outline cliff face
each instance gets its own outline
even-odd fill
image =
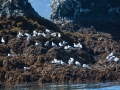
[[[29,0],[0,0],[0,28],[1,34],[0,32],[0,37],[4,35],[5,37],[5,35],[10,35],[10,33],[8,34],[8,30],[10,30],[11,34],[16,35],[18,31],[22,31],[20,30],[31,32],[36,29],[38,30],[40,29],[44,30],[46,28],[54,30],[59,30],[55,24],[46,19],[45,19],[38,15],[38,13],[33,9],[31,5],[28,1]]]
[[[120,22],[120,0],[113,0],[115,1],[111,0],[51,0],[51,9],[52,7],[51,20],[54,22],[58,22],[56,21],[63,22],[66,20],[76,21],[77,20],[84,20],[91,21],[89,20],[103,21],[101,20],[115,22]]]

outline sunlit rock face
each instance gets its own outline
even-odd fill
[[[68,20],[72,21],[81,20],[93,20],[100,21],[102,20],[116,22],[120,22],[120,0],[113,0],[115,1],[111,0],[51,0],[51,9],[52,7],[51,20],[54,22],[63,22],[67,20],[68,22]]]

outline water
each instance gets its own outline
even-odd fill
[[[23,84],[16,85],[12,88],[0,89],[1,90],[120,90],[120,83],[116,82],[108,82],[106,83],[89,84],[43,84],[39,85],[35,84],[31,84],[21,85]]]

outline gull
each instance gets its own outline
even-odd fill
[[[3,43],[5,43],[5,41],[2,36],[1,41]]]
[[[69,66],[70,65],[73,64],[74,60],[74,58],[70,58],[68,61]]]
[[[43,45],[37,42],[35,44],[36,46],[40,46]]]
[[[89,69],[90,68],[87,64],[83,64],[83,67]]]
[[[23,34],[19,31],[18,35],[16,36],[19,38],[23,36]]]
[[[66,65],[66,63],[61,60],[61,65]]]
[[[109,56],[113,56],[114,54],[112,51],[109,55]]]
[[[38,35],[34,34],[32,35],[35,37]]]
[[[120,60],[119,58],[115,57],[114,61],[116,62]]]
[[[58,64],[61,64],[61,60],[57,60],[56,63],[56,64],[60,65]]]
[[[68,46],[65,46],[64,49],[67,50],[68,48]]]
[[[46,33],[51,33],[49,29],[46,29]]]
[[[75,48],[79,46],[78,45],[74,43],[74,46]]]
[[[64,25],[66,24],[62,24],[62,28]]]
[[[61,37],[61,33],[58,33],[58,37]]]
[[[73,49],[73,47],[69,45],[68,44],[68,49]]]
[[[36,37],[36,36],[38,33],[37,34],[36,30],[33,31],[33,36]]]
[[[31,34],[26,33],[23,35],[28,36]]]
[[[65,45],[69,42],[64,41],[63,40],[63,45]]]
[[[53,42],[52,41],[52,46],[55,47],[57,47],[57,45]]]
[[[106,59],[109,60],[110,58],[110,56],[107,56]]]
[[[48,46],[49,46],[49,41],[46,41],[48,42],[44,42],[46,43],[43,45]]]
[[[56,33],[52,33],[51,36],[56,37]]]
[[[28,42],[30,40],[31,36],[32,35],[28,35],[27,38]]]
[[[29,41],[31,37],[31,35],[27,33],[24,34],[27,36],[27,40]]]
[[[75,62],[76,66],[81,66],[81,64],[77,61]]]
[[[26,70],[30,70],[30,67],[24,67],[25,72]]]
[[[38,34],[36,30],[35,31],[34,29],[33,34]]]
[[[52,64],[56,64],[57,63],[57,59],[55,57],[53,61],[51,61]]]
[[[8,52],[8,57],[12,57],[13,55],[9,53]]]
[[[111,56],[108,60],[110,61],[114,61],[115,57],[116,56]]]
[[[63,47],[63,44],[61,43],[58,44],[60,45],[58,46]]]
[[[70,58],[71,61],[74,61],[74,58]]]
[[[76,45],[81,48],[82,48],[82,45],[79,43]]]
[[[42,33],[38,33],[38,36],[43,36]]]
[[[46,34],[44,33],[41,34],[43,35],[41,36],[46,37]]]

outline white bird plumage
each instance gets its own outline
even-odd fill
[[[52,46],[55,47],[57,47],[57,45],[53,42],[52,41]]]
[[[119,58],[115,57],[114,61],[116,62],[120,60]]]
[[[113,56],[114,54],[112,51],[109,55],[109,56]]]
[[[82,48],[82,45],[80,43],[76,44],[74,42],[74,47],[77,48]]]
[[[9,53],[8,52],[8,57],[12,57],[13,55]]]
[[[81,66],[80,62],[76,61],[75,62],[76,66]]]
[[[35,31],[34,29],[33,34],[38,34],[36,30]]]
[[[65,46],[61,43],[59,43],[59,46],[61,47]]]
[[[43,31],[42,36],[45,37],[46,37],[46,35]]]
[[[51,33],[49,29],[46,29],[46,33]]]
[[[61,60],[61,65],[66,65],[66,63]]]
[[[38,33],[37,32],[35,29],[33,32],[33,36],[36,37]]]
[[[31,37],[31,35],[27,33],[24,34],[27,36],[27,40],[29,41]]]
[[[5,43],[5,41],[3,37],[1,39],[2,44],[3,43]]]
[[[38,36],[43,36],[43,33],[38,33]]]
[[[24,35],[19,31],[18,35],[16,36],[19,38],[20,38]]]
[[[73,49],[73,47],[69,45],[68,44],[68,49]]]
[[[41,44],[36,41],[35,45],[37,46],[41,46],[43,44]]]
[[[48,42],[44,42],[46,43],[43,45],[48,46],[49,46],[49,41],[46,41]]]
[[[64,41],[63,40],[63,45],[65,45],[69,42]]]
[[[83,64],[83,67],[89,69],[90,68],[87,64]]]
[[[74,60],[74,58],[70,58],[68,61],[69,66],[70,65],[73,64]]]
[[[64,49],[67,50],[68,50],[68,46],[65,46]]]
[[[58,33],[58,37],[60,38],[61,37],[61,33]]]
[[[51,36],[56,37],[56,33],[51,33]]]
[[[30,67],[24,67],[25,72],[26,70],[30,70]]]

